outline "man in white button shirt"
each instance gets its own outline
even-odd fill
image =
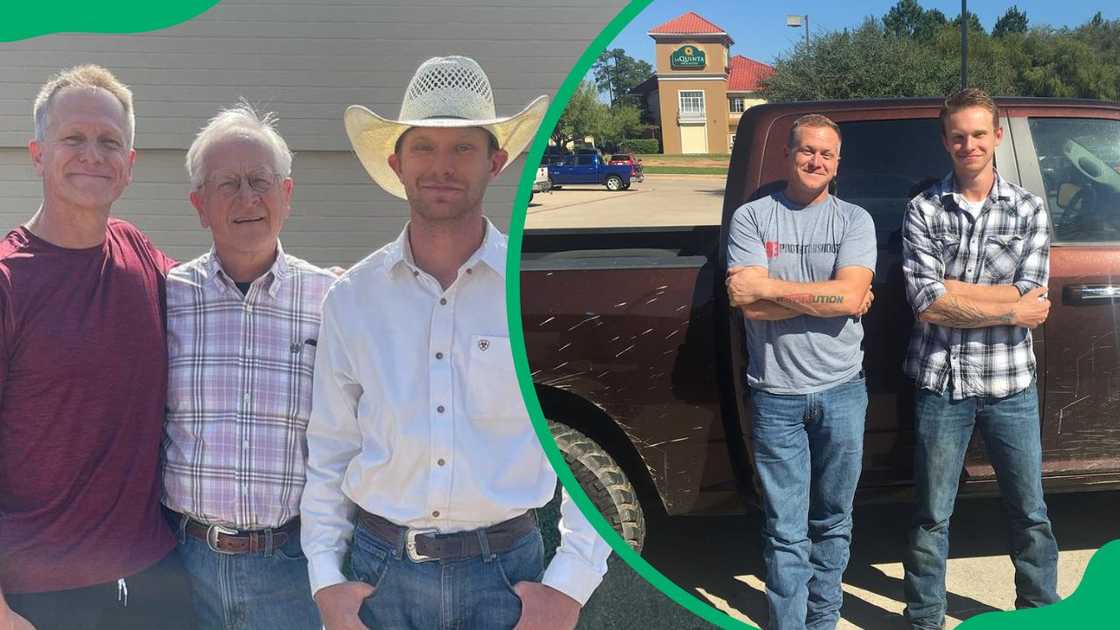
[[[303,546],[309,560],[311,588],[328,630],[347,628],[571,628],[605,571],[609,549],[565,494],[562,506],[561,545],[545,570],[542,543],[531,510],[550,501],[557,481],[537,440],[518,389],[509,343],[505,304],[506,238],[483,216],[482,201],[487,184],[529,143],[548,105],[542,96],[514,117],[496,118],[488,79],[476,62],[464,57],[432,58],[420,66],[408,87],[398,121],[385,119],[357,105],[346,110],[346,128],[358,158],[381,188],[410,202],[410,221],[398,239],[362,260],[338,280],[325,298],[316,364],[307,479],[301,506]],[[341,571],[347,551],[351,552],[349,580]]]

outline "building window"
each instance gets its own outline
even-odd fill
[[[730,97],[730,113],[741,113],[745,111],[745,101],[744,97]]]
[[[704,91],[681,91],[679,94],[679,113],[682,118],[689,117],[701,117],[705,114],[704,101]]]

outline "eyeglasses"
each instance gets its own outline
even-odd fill
[[[218,194],[226,198],[233,198],[240,194],[243,186],[247,186],[252,193],[263,196],[270,192],[277,184],[283,176],[266,171],[259,171],[243,175],[230,173],[216,176],[207,180],[205,185],[213,185]]]

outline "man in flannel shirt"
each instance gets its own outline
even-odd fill
[[[311,409],[312,379],[322,300],[335,276],[284,252],[277,237],[290,213],[292,156],[269,114],[261,116],[245,102],[217,114],[200,132],[187,153],[187,165],[192,187],[190,199],[215,243],[209,252],[172,270],[168,278],[168,319],[169,383],[164,462],[164,502],[178,535],[180,552],[192,582],[195,606],[201,627],[211,629],[321,628],[318,611],[310,597],[306,558],[302,555],[299,530],[299,508],[305,477],[306,452],[305,431]]]
[[[917,317],[904,371],[916,381],[915,436],[916,507],[905,564],[906,616],[915,628],[942,628],[945,612],[945,565],[948,552],[948,530],[965,453],[975,426],[980,428],[1009,515],[1018,609],[1056,602],[1057,546],[1047,514],[1041,482],[1040,421],[1030,329],[1044,323],[1051,305],[1047,299],[1049,219],[1042,199],[1003,179],[994,168],[994,153],[1002,138],[998,108],[990,97],[978,89],[965,89],[947,98],[940,115],[943,143],[953,162],[954,171],[909,202],[903,229],[903,266],[908,298]]]

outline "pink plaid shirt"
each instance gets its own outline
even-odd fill
[[[305,432],[311,409],[312,381],[322,300],[335,276],[279,250],[276,262],[243,295],[223,269],[214,251],[170,270],[167,285],[167,337],[169,360],[168,403],[163,450],[164,505],[203,522],[245,529],[277,527],[297,516],[304,483],[307,451]]]

